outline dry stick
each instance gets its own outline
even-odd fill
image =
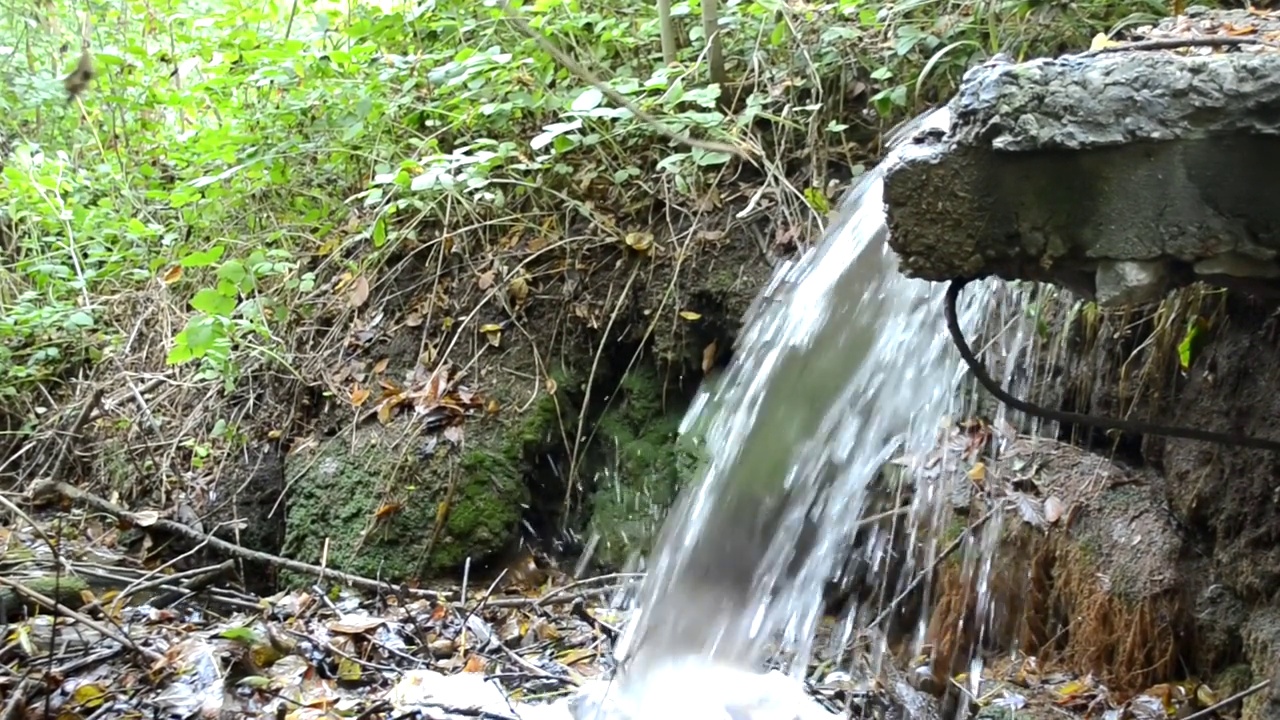
[[[1186,716],[1183,720],[1198,720],[1208,717],[1216,711],[1236,702],[1240,701],[1263,690],[1271,685],[1271,680],[1269,679],[1260,682],[1217,703]]]
[[[129,648],[153,663],[158,663],[164,660],[163,655],[153,650],[142,648],[126,635],[118,632],[115,628],[95,621],[81,613],[71,609],[65,605],[31,589],[19,582],[0,576],[0,584],[9,587],[19,594],[39,604],[56,613],[69,617],[101,634],[114,640]]]
[[[332,577],[352,587],[375,592],[391,591],[413,597],[435,600],[443,599],[443,595],[438,592],[396,585],[285,558],[259,551],[252,550],[201,532],[180,523],[165,519],[154,520],[153,526],[198,542],[206,542],[210,547],[237,557],[321,578]],[[33,497],[47,493],[60,494],[74,501],[81,501],[111,515],[136,525],[140,525],[137,515],[92,494],[62,482],[40,481],[32,485],[31,493]]]
[[[501,7],[508,21],[522,33],[531,39],[571,73],[594,87],[616,104],[633,113],[636,117],[661,135],[681,144],[711,152],[724,152],[738,157],[749,162],[754,160],[740,148],[719,142],[702,140],[680,135],[666,128],[657,119],[640,109],[620,93],[600,80],[584,67],[553,44],[543,35],[533,30],[524,19],[511,10],[507,0],[501,0]]]
[[[1280,47],[1274,43],[1254,37],[1213,36],[1213,37],[1155,39],[1109,46],[1081,53],[1074,57],[1089,57],[1108,53],[1124,51],[1144,51],[1174,49],[1190,47],[1235,47],[1253,45],[1260,45],[1268,47]]]

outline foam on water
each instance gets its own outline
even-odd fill
[[[922,457],[936,445],[939,421],[954,409],[963,372],[943,322],[943,285],[905,278],[887,241],[883,170],[913,149],[895,138],[888,159],[851,189],[821,243],[801,260],[779,269],[748,315],[734,361],[717,387],[703,390],[681,428],[704,440],[706,459],[695,482],[670,513],[650,558],[635,610],[616,651],[626,669],[609,685],[607,702],[598,689],[585,691],[574,715],[580,718],[784,718],[832,716],[804,699],[800,685],[823,608],[823,587],[845,557],[867,502],[870,483],[890,456]],[[991,287],[977,282],[967,288],[959,316],[970,334],[989,310]],[[923,128],[947,129],[950,119],[945,109],[920,117],[897,135],[904,138]],[[759,673],[764,659],[778,649],[793,657],[788,676]],[[941,521],[937,492],[917,491],[914,511]]]

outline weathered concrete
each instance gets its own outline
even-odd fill
[[[1231,49],[1118,51],[1015,63],[990,63],[970,70],[950,105],[951,131],[917,134],[912,151],[888,167],[885,181],[891,238],[906,274],[932,280],[993,275],[1054,282],[1107,305],[1156,300],[1171,288],[1198,280],[1280,296],[1280,180],[1280,51],[1262,45]],[[1280,17],[1200,12],[1193,18],[1165,22],[1166,35],[1210,26],[1255,27],[1262,33],[1280,28]]]

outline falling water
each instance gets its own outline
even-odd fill
[[[823,606],[823,588],[845,556],[869,497],[869,486],[886,461],[896,455],[922,457],[936,445],[939,421],[955,408],[963,373],[942,319],[944,286],[904,277],[889,246],[884,201],[884,169],[913,150],[903,139],[922,129],[947,129],[951,118],[944,108],[916,119],[891,141],[889,157],[850,191],[822,242],[800,261],[779,269],[750,312],[732,365],[716,389],[703,391],[690,410],[682,430],[703,440],[706,457],[698,478],[670,514],[651,556],[632,619],[616,651],[625,667],[611,693],[612,715],[634,718],[727,717],[725,706],[739,704],[735,717],[764,717],[742,693],[784,693],[765,684],[759,667],[779,642],[792,655],[791,682],[803,675]],[[967,334],[979,326],[993,298],[990,286],[974,282],[963,296],[960,319]],[[935,509],[941,505],[927,487],[917,491],[916,506]],[[728,686],[732,677],[753,677],[748,685]],[[797,717],[794,706],[778,717]]]

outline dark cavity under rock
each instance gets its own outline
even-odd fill
[[[931,280],[991,276],[1054,282],[1108,305],[1158,300],[1170,289],[1200,280],[1262,294],[1280,295],[1280,208],[1272,200],[1272,169],[1280,159],[1280,54],[1270,47],[1248,46],[1227,52],[1198,48],[1181,51],[1118,51],[1012,63],[990,63],[970,70],[949,107],[954,122],[949,134],[915,137],[916,151],[890,167],[885,180],[892,244],[907,274]],[[1264,33],[1280,29],[1280,17],[1242,15],[1231,23]]]

